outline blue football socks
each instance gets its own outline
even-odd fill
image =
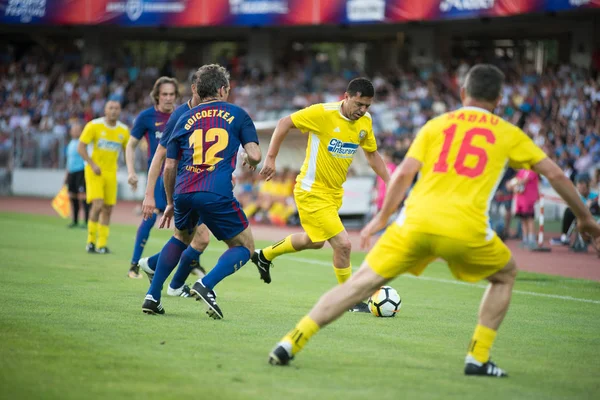
[[[216,265],[206,276],[202,278],[202,284],[210,290],[213,290],[216,285],[226,277],[234,273],[247,263],[251,256],[249,251],[246,247],[239,246],[233,247],[224,252],[222,256],[219,259]]]
[[[137,264],[142,255],[145,246],[150,234],[150,232],[154,225],[157,217],[154,213],[151,218],[142,221],[137,231],[133,254],[131,262],[133,264]]]

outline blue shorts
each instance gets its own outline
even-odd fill
[[[189,234],[200,222],[204,223],[218,240],[229,240],[236,236],[246,229],[249,225],[247,217],[234,197],[230,198],[214,193],[208,192],[196,192],[194,193],[188,193],[178,194],[174,196],[174,221],[176,228],[182,231],[187,230]]]
[[[165,189],[162,174],[157,180],[154,192],[155,202],[155,208],[163,212],[166,208],[167,202]]]

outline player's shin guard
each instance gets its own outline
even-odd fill
[[[98,227],[98,222],[90,221],[88,223],[88,232],[87,243],[90,244],[96,244]]]
[[[182,287],[193,268],[197,267],[201,253],[189,245],[184,251],[181,256],[180,260],[179,265],[175,273],[169,286],[173,289],[176,289]]]
[[[303,349],[303,348],[310,338],[320,329],[319,325],[314,321],[307,315],[299,321],[295,328],[285,335],[281,341],[290,343],[292,346],[292,355],[294,355]]]
[[[171,237],[161,251],[158,260],[158,262],[153,279],[147,294],[151,296],[158,301],[161,297],[161,293],[163,285],[167,278],[178,263],[181,256],[187,245],[174,237]]]
[[[474,334],[470,343],[469,348],[468,356],[472,357],[476,360],[481,363],[485,363],[489,360],[490,356],[490,350],[492,346],[496,336],[497,332],[490,328],[486,327],[482,325],[477,325]]]
[[[263,256],[269,261],[271,261],[275,258],[281,255],[286,254],[298,252],[292,245],[291,235],[284,239],[270,246],[263,249],[262,252]]]
[[[352,267],[351,265],[345,268],[339,268],[333,267],[335,274],[339,284],[342,284],[348,280],[352,275]]]
[[[238,270],[250,260],[250,251],[245,247],[237,246],[231,248],[224,252],[213,269],[201,280],[203,285],[209,290],[213,290],[216,285],[226,277],[232,274]]]
[[[109,226],[107,225],[98,224],[98,237],[97,241],[96,246],[99,249],[106,247],[109,234]]]
[[[152,217],[142,221],[137,231],[131,263],[133,264],[137,264],[142,255],[145,245],[150,235],[150,232],[154,225],[157,217],[156,214],[152,214]]]

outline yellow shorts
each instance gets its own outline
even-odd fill
[[[320,242],[325,241],[339,234],[345,229],[338,214],[339,209],[341,208],[343,195],[317,194],[298,189],[294,193],[301,224],[303,228],[313,242]]]
[[[439,257],[447,262],[452,273],[457,279],[468,282],[476,282],[486,278],[504,268],[511,258],[511,252],[506,246],[496,235],[489,241],[468,242],[443,236],[413,231],[409,228],[400,226],[394,222],[385,232],[367,256],[366,260],[370,267],[378,274],[386,278],[393,278],[406,272],[419,276],[430,263]]]
[[[115,205],[117,200],[117,178],[116,173],[103,174],[100,176],[96,175],[90,168],[86,167],[85,171],[86,191],[86,200],[89,204],[94,200],[102,199],[105,205]]]

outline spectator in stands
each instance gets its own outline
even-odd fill
[[[539,198],[539,177],[535,172],[523,169],[518,171],[515,177],[506,185],[515,193],[514,198],[516,205],[515,215],[521,220],[522,228],[522,243],[523,247],[532,248],[536,246],[536,237],[534,229],[535,205]]]
[[[117,98],[122,104],[121,120],[130,126],[139,111],[150,106],[145,95],[159,75],[161,68],[171,69],[184,80],[193,68],[185,64],[185,58],[178,58],[167,66],[137,65],[131,52],[124,51],[122,55],[115,54],[110,61],[93,65],[82,63],[77,53],[67,62],[59,50],[51,54],[37,46],[9,54],[0,63],[0,131],[12,133],[11,140],[19,148],[17,165],[33,167],[52,167],[58,163],[59,144],[68,139],[67,123],[73,117],[88,121],[101,115],[106,98]],[[508,56],[495,60],[507,73],[508,78],[498,110],[499,115],[514,123],[520,123],[539,145],[564,168],[573,180],[577,173],[588,172],[600,165],[600,83],[591,72],[567,65],[547,66],[542,74],[538,74],[531,64],[514,62]],[[249,64],[243,53],[222,52],[220,59],[232,67],[232,101],[245,108],[256,121],[276,120],[310,104],[339,100],[349,78],[365,74],[360,63],[345,59],[338,65],[325,53],[303,51],[282,59],[289,60],[286,65],[275,65],[271,73]],[[380,150],[392,149],[395,164],[400,162],[419,128],[428,119],[458,107],[458,86],[473,61],[466,54],[452,63],[419,64],[418,68],[410,69],[410,59],[403,65],[373,73],[378,98],[371,111]],[[599,53],[594,53],[593,68],[598,69]],[[147,155],[140,151],[137,158],[142,166]],[[245,195],[251,204],[256,187]]]
[[[494,199],[499,213],[502,208],[504,210],[503,225],[497,231],[499,237],[503,240],[510,238],[510,226],[512,217],[512,213],[513,191],[509,189],[508,183],[516,176],[516,172],[513,168],[508,168],[500,183]]]
[[[591,178],[586,172],[577,176],[576,181],[576,187],[580,195],[582,200],[588,207],[594,216],[600,215],[600,207],[598,201],[598,193],[591,190]],[[552,238],[550,242],[553,245],[570,245],[570,238],[567,236],[569,229],[576,219],[570,208],[566,208],[563,215],[561,236],[556,238]]]

